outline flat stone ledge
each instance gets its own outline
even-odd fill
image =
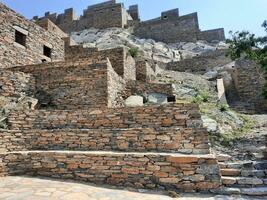
[[[167,153],[147,152],[126,152],[106,151],[41,151],[35,150],[37,151],[20,151],[6,152],[0,153],[0,155],[7,154],[26,154],[37,153],[42,154],[40,153],[59,154],[75,154],[94,155],[133,155],[156,156],[170,156],[174,157],[191,158],[199,158],[216,159],[216,156],[212,154],[199,155],[197,154],[190,154],[192,155],[177,153]]]

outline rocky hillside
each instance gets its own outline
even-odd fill
[[[145,58],[152,59],[163,62],[180,61],[181,57],[188,58],[218,49],[226,48],[227,45],[223,43],[219,43],[209,44],[207,42],[201,41],[194,43],[186,43],[184,42],[167,45],[167,44],[160,42],[156,42],[151,39],[142,39],[138,38],[131,34],[131,30],[120,29],[118,28],[113,28],[102,30],[92,28],[92,29],[85,30],[80,32],[75,32],[71,34],[72,38],[79,44],[83,44],[87,47],[96,47],[100,49],[107,49],[116,47],[120,46],[124,46],[130,48],[138,48],[142,53]]]

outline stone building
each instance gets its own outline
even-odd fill
[[[149,38],[167,43],[186,42],[195,42],[198,40],[205,40],[209,42],[216,40],[221,41],[225,40],[224,28],[204,31],[200,31],[198,17],[197,13],[194,13],[182,16],[179,15],[179,9],[175,9],[163,12],[162,12],[160,17],[139,23],[135,28],[134,33],[137,36],[141,38]]]
[[[71,42],[67,40],[65,47],[62,39],[65,35],[51,21],[45,20],[39,23],[43,28],[26,20],[1,4],[1,20],[4,19],[4,34],[0,39],[11,43],[2,47],[7,50],[1,58],[4,62],[0,82],[1,86],[0,95],[7,97],[25,95],[39,100],[36,107],[29,106],[25,108],[12,111],[7,118],[8,128],[0,131],[0,176],[15,175],[36,175],[66,179],[74,179],[93,183],[154,189],[158,188],[175,189],[185,191],[198,191],[216,188],[221,185],[221,178],[219,166],[215,156],[211,154],[207,130],[203,128],[198,106],[194,104],[185,104],[167,103],[174,100],[171,84],[163,84],[153,83],[154,72],[151,66],[145,61],[136,62],[124,48],[109,49],[101,51],[95,48],[84,48],[80,46],[68,46]],[[165,105],[148,104],[144,106],[130,107],[125,106],[125,99],[133,95],[145,96],[150,93],[160,93],[170,97]],[[15,49],[15,47],[29,51],[27,56],[19,57],[21,52]],[[41,51],[45,44],[50,48],[50,57]],[[52,62],[39,63],[41,59],[50,58]],[[16,41],[16,30],[21,37]],[[20,18],[20,21],[12,20]],[[6,54],[10,52],[16,54]]]
[[[135,35],[141,38],[148,38],[167,43],[173,43],[182,41],[185,42],[194,42],[198,40],[205,40],[210,42],[214,40],[222,41],[225,40],[224,28],[204,31],[200,31],[197,13],[194,13],[182,16],[179,15],[179,10],[175,9],[161,13],[161,17],[145,21],[140,21],[138,5],[130,6],[127,11],[122,3],[116,3],[116,0],[111,0],[106,2],[90,6],[84,10],[83,14],[79,17],[76,16],[74,11],[72,8],[68,9],[62,14],[57,15],[56,13],[50,14],[49,12],[45,13],[45,16],[40,18],[36,15],[33,19],[37,21],[44,19],[49,19],[67,33],[78,31],[80,31],[94,27],[95,28],[102,29],[114,27],[123,28],[133,26]]]
[[[0,4],[0,36],[0,68],[4,68],[11,67],[18,65],[37,64],[45,61],[49,61],[64,60],[64,42],[60,36],[51,31],[47,31],[36,24],[26,19],[1,3]]]
[[[127,25],[127,21],[132,19],[130,15],[127,12],[122,3],[118,3],[117,4],[115,0],[111,0],[106,2],[89,6],[85,9],[80,17],[77,17],[73,9],[66,9],[64,13],[57,15],[56,13],[50,14],[49,12],[45,13],[45,16],[39,19],[37,15],[32,19],[36,20],[49,19],[64,31],[68,33],[76,31],[79,31],[87,29],[92,28],[92,27],[102,29],[114,27],[123,28]]]

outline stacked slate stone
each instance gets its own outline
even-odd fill
[[[203,128],[198,106],[194,104],[181,104],[171,103],[163,105],[150,105],[130,108],[124,107],[119,97],[122,93],[129,96],[134,91],[146,90],[150,92],[172,92],[170,86],[153,84],[146,82],[138,82],[128,85],[125,70],[129,67],[136,67],[131,65],[124,50],[110,50],[109,56],[111,61],[105,59],[106,51],[94,53],[84,50],[88,53],[78,57],[74,54],[72,60],[69,55],[67,61],[11,68],[15,72],[22,71],[35,77],[35,90],[43,90],[43,95],[49,94],[50,100],[46,106],[41,107],[37,110],[27,110],[12,112],[8,118],[9,130],[5,130],[0,133],[0,172],[0,176],[15,175],[25,175],[52,177],[66,179],[72,179],[100,184],[108,184],[123,187],[146,188],[151,189],[160,188],[187,191],[207,190],[219,187],[221,183],[221,179],[219,167],[217,160],[210,152],[210,148],[207,130]],[[119,58],[116,63],[115,56]],[[95,55],[99,55],[96,59]]]

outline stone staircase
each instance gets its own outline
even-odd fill
[[[191,104],[176,104],[172,103],[165,105],[154,105],[142,107],[109,109],[67,110],[41,110],[12,112],[9,117],[9,124],[10,130],[3,130],[0,135],[0,148],[2,152],[0,156],[0,175],[4,176],[11,175],[23,175],[40,176],[75,180],[99,184],[106,184],[119,187],[124,187],[154,189],[161,189],[192,192],[193,191],[206,191],[220,186],[221,182],[218,160],[210,153],[207,130],[203,129],[198,106]]]
[[[218,155],[217,158],[219,162],[222,177],[222,181],[223,187],[215,190],[212,192],[223,194],[233,194],[256,195],[267,195],[267,160],[265,156],[266,150],[266,145],[264,145],[267,137],[267,135],[258,136],[246,139],[240,140],[238,145],[236,143],[236,152],[233,157],[228,155]]]

